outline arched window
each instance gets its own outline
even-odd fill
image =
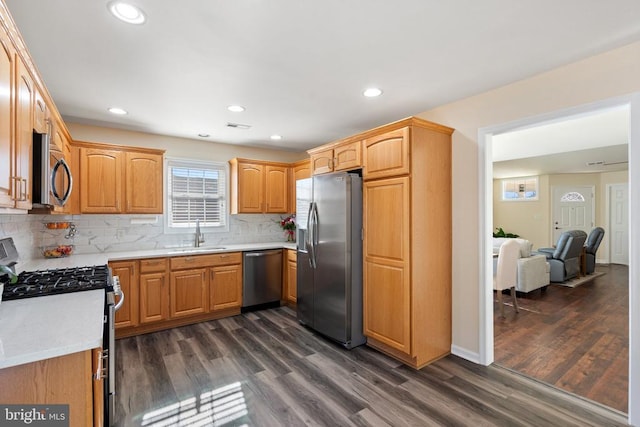
[[[581,193],[577,192],[568,192],[563,195],[560,200],[562,202],[584,202],[585,198]]]

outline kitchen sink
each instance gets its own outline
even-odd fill
[[[193,247],[177,248],[172,250],[167,253],[170,254],[182,254],[197,253],[212,252],[216,251],[225,250],[227,247],[219,246],[202,246],[200,247]]]

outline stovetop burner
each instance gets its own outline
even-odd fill
[[[28,272],[23,272],[19,274],[17,283],[5,285],[3,296],[3,300],[9,300],[82,291],[98,289],[108,289],[111,285],[111,274],[107,265],[96,266],[47,270]]]

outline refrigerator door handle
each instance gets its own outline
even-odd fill
[[[313,232],[313,227],[312,223],[313,219],[313,207],[314,203],[312,202],[309,204],[309,208],[307,218],[307,233],[305,243],[305,248],[309,254],[309,264],[311,268],[314,268],[313,253],[313,240],[312,236]]]
[[[317,204],[313,201],[312,226],[311,224],[312,233],[311,238],[313,251],[312,249],[312,266],[314,269],[317,268],[317,259],[316,246],[318,242],[318,217]]]

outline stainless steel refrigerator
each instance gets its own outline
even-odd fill
[[[362,178],[356,174],[338,172],[296,181],[297,263],[297,317],[301,323],[350,349],[366,342],[363,332],[362,311]]]

